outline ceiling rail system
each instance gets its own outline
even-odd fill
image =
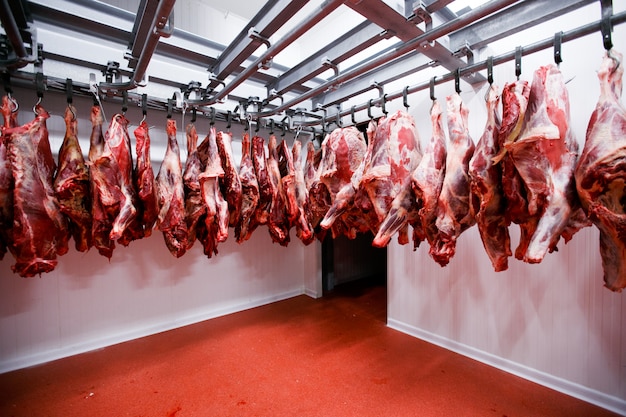
[[[332,124],[339,126],[356,122],[354,113],[364,111],[372,118],[372,106],[379,107],[384,113],[386,102],[401,98],[407,107],[407,95],[448,81],[465,82],[478,86],[488,80],[480,71],[556,45],[597,32],[610,39],[611,26],[626,22],[626,12],[613,14],[611,0],[491,0],[475,8],[452,12],[453,0],[405,1],[404,11],[397,11],[382,0],[268,0],[228,45],[174,27],[175,0],[140,0],[136,14],[93,0],[0,0],[0,16],[5,33],[0,40],[0,66],[6,90],[10,91],[9,83],[34,89],[41,80],[42,60],[52,60],[86,69],[87,79],[70,81],[56,74],[44,74],[44,83],[47,90],[64,93],[70,82],[73,93],[86,96],[96,94],[106,100],[146,103],[149,108],[166,110],[171,98],[151,94],[145,101],[141,89],[152,84],[174,90],[176,110],[183,112],[192,109],[215,120],[236,121],[285,130],[296,128],[323,135]],[[484,53],[492,43],[593,3],[600,3],[598,16],[602,19],[577,28],[557,33],[553,39],[531,40],[515,50],[488,57]],[[324,30],[321,22],[330,16],[347,12],[362,18],[353,27],[326,45],[318,45],[293,66],[273,62],[277,56],[312,31]],[[61,36],[55,32],[79,33],[114,46],[125,45],[123,56],[128,62],[128,69],[122,69],[114,56],[81,53],[81,49],[55,42],[38,45],[36,34],[39,27],[49,36]],[[385,93],[385,86],[413,74],[432,74],[434,68],[438,76],[423,76],[423,82]],[[373,98],[354,105],[355,98],[371,91],[379,93]],[[236,95],[241,90],[255,92],[254,96]],[[295,18],[303,8],[310,11],[306,16]],[[101,72],[104,80],[98,82],[94,70]],[[182,70],[172,73],[171,65],[179,65]],[[183,78],[193,73],[194,79]]]

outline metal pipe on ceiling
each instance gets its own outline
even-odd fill
[[[296,98],[282,104],[271,111],[261,112],[252,115],[252,117],[268,117],[288,109],[327,90],[376,68],[413,50],[420,47],[425,43],[431,42],[439,38],[457,30],[469,24],[485,17],[501,9],[518,2],[520,0],[495,0],[476,8],[457,18],[441,25],[401,45],[396,49],[380,56],[351,71],[346,72],[333,79],[314,88]]]
[[[156,10],[151,27],[152,28],[143,46],[131,79],[125,83],[100,83],[100,88],[104,90],[128,90],[136,88],[143,80],[148,66],[157,47],[161,37],[170,37],[173,31],[173,26],[166,30],[166,26],[170,18],[175,2],[175,0],[161,0]]]
[[[14,68],[19,68],[36,61],[35,56],[29,56],[15,18],[11,10],[8,0],[2,0],[0,4],[0,19],[5,31],[7,37],[16,55],[17,59],[12,62],[4,62],[5,66],[10,66]],[[37,48],[33,45],[33,49]]]
[[[275,56],[300,37],[342,4],[344,0],[328,0],[313,13],[276,43],[268,48],[264,53],[248,66],[218,92],[206,100],[194,100],[187,103],[190,106],[202,106],[215,104],[225,97],[238,86],[248,79],[252,75],[265,65]]]

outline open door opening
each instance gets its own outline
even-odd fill
[[[322,243],[322,269],[323,291],[325,295],[335,290],[336,287],[355,287],[384,286],[386,290],[387,274],[387,248],[377,248],[372,246],[373,235],[370,233],[358,235],[355,239],[351,240],[343,236],[339,236],[333,240],[329,232]]]

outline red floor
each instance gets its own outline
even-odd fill
[[[385,287],[338,289],[330,296],[317,300],[302,296],[92,352],[34,367],[0,375],[0,416],[63,416],[163,416],[167,417],[202,416],[400,416],[589,417],[617,416],[615,414],[390,329],[385,324]]]

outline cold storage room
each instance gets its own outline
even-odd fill
[[[215,0],[8,0],[1,3],[2,134],[0,148],[0,416],[173,415],[468,415],[597,416],[626,415],[626,266],[624,161],[626,113],[621,95],[626,3],[606,0],[500,0],[482,1],[316,0],[219,2]]]

